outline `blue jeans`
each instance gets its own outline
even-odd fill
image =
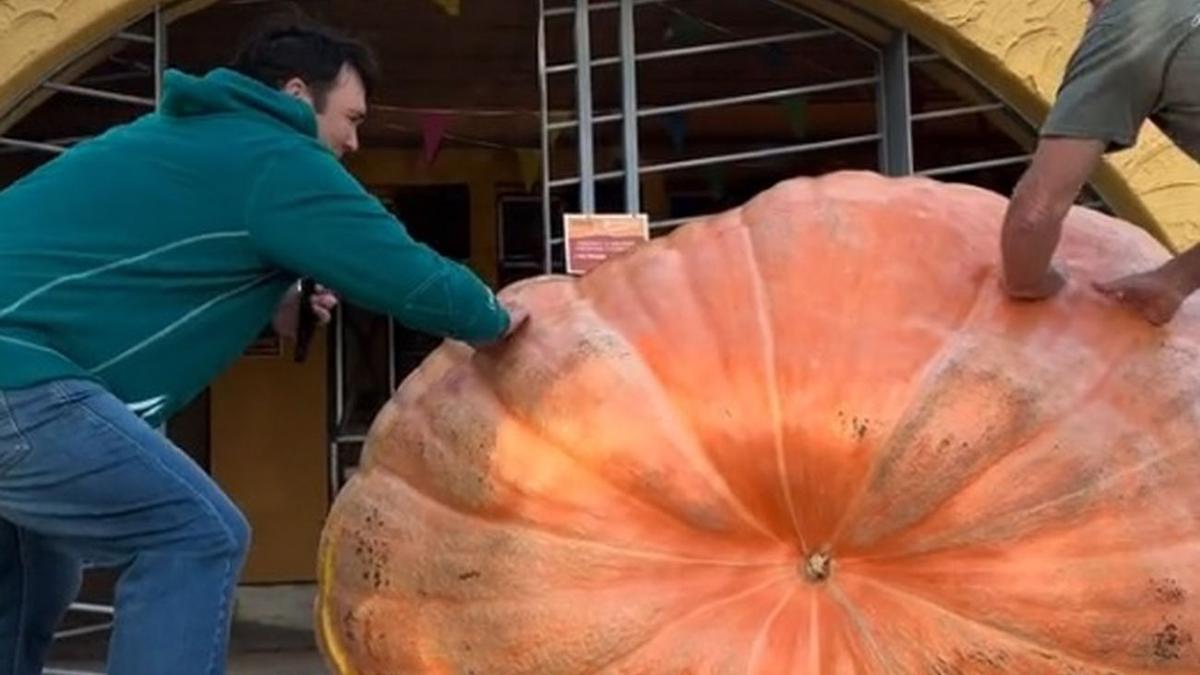
[[[109,675],[220,675],[225,673],[233,594],[249,542],[249,525],[235,506],[190,458],[142,421],[103,388],[84,380],[62,380],[23,390],[0,390],[0,675],[39,675],[54,631],[78,591],[83,563],[120,568],[108,662]]]

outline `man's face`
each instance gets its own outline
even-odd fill
[[[285,90],[313,105],[317,118],[319,139],[340,159],[347,153],[356,151],[359,147],[358,128],[366,118],[367,108],[365,88],[359,74],[350,66],[343,66],[335,82],[326,94],[323,106],[316,106],[312,92],[304,82],[298,79],[291,80],[284,86]]]

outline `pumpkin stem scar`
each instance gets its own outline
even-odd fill
[[[832,574],[832,557],[827,551],[820,551],[809,555],[805,560],[802,569],[804,575],[807,580],[813,584],[824,582]]]

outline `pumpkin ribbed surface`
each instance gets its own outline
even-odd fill
[[[370,431],[362,469],[338,497],[323,535],[317,615],[322,646],[335,671],[345,674],[581,675],[586,673],[748,675],[1023,673],[1200,673],[1200,609],[1200,317],[1189,305],[1168,328],[1154,328],[1095,293],[1089,283],[1154,266],[1167,256],[1145,233],[1093,211],[1073,209],[1058,256],[1072,280],[1065,293],[1046,303],[1010,303],[999,288],[998,237],[1006,200],[978,189],[860,172],[784,182],[736,210],[682,228],[579,279],[551,277],[520,283],[503,293],[532,309],[533,321],[502,350],[479,353],[448,342],[402,385]]]

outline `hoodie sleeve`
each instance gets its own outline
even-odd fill
[[[411,329],[467,341],[485,341],[498,338],[508,329],[510,318],[489,288],[470,270],[411,238],[404,228],[332,155],[314,148],[300,148],[282,152],[267,163],[251,192],[244,218],[258,252],[268,261],[295,274],[312,278],[360,306],[391,316]]]

